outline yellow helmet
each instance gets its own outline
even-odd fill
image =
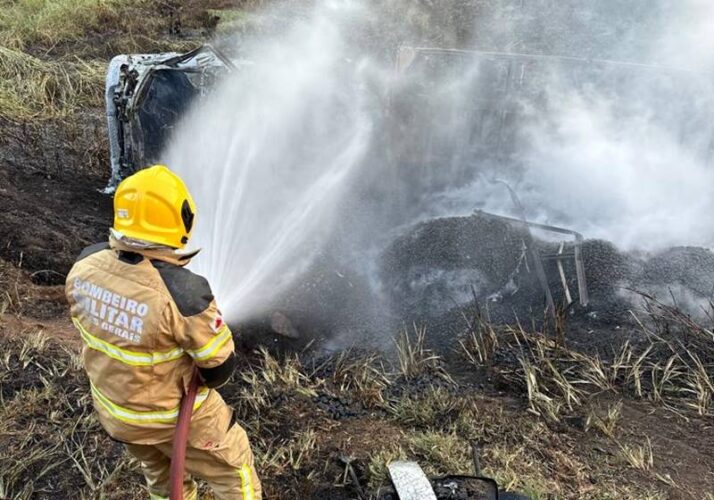
[[[194,202],[186,186],[180,177],[163,165],[156,165],[139,171],[123,180],[117,188],[114,197],[114,229],[127,237],[176,248],[183,248],[188,241],[193,227],[196,210]]]

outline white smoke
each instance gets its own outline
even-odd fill
[[[652,50],[653,58],[662,64],[709,73],[714,70],[714,3],[708,0],[684,0],[679,2],[668,3],[664,15],[668,20],[662,32],[655,36]]]
[[[492,180],[506,179],[520,195],[530,219],[569,226],[590,237],[605,238],[625,248],[653,248],[688,244],[714,247],[711,147],[714,99],[709,76],[701,76],[714,53],[714,7],[705,1],[689,0],[669,9],[657,8],[639,25],[638,18],[650,3],[629,10],[613,0],[583,7],[562,2],[514,2],[497,7],[477,0],[461,2],[461,13],[438,3],[426,14],[411,2],[323,1],[303,15],[279,17],[281,30],[263,30],[246,41],[239,52],[254,64],[229,78],[212,97],[186,119],[170,146],[167,161],[185,177],[200,209],[194,244],[205,248],[192,269],[207,276],[233,322],[259,313],[273,297],[291,288],[313,259],[336,241],[333,229],[339,221],[341,243],[360,273],[369,274],[374,269],[375,241],[383,241],[386,231],[426,216],[465,214],[477,208],[509,214],[513,207],[509,194]],[[388,131],[396,125],[389,95],[393,90],[393,62],[400,39],[411,45],[464,43],[466,28],[474,30],[471,48],[614,59],[696,70],[671,77],[647,67],[580,64],[584,71],[550,70],[533,102],[523,101],[525,120],[515,125],[519,130],[515,168],[502,170],[485,160],[472,161],[466,110],[482,90],[504,84],[482,73],[478,63],[447,75],[421,90],[444,105],[425,114],[432,134],[419,144],[400,144]],[[432,156],[419,168],[395,171],[387,160],[402,148],[408,152],[422,149]],[[443,19],[446,32],[434,34],[427,25]],[[457,149],[440,158],[438,145],[459,144]],[[465,28],[459,24],[471,14],[481,16]],[[411,183],[431,189],[417,194]]]
[[[661,21],[640,34],[642,51],[629,54],[636,63],[647,63],[676,69],[668,70],[637,68],[617,73],[612,77],[633,76],[627,82],[630,88],[619,88],[626,99],[593,90],[577,92],[557,85],[549,89],[554,105],[550,123],[538,122],[529,131],[533,140],[533,149],[525,179],[526,184],[533,186],[541,203],[531,197],[533,205],[542,205],[546,199],[552,213],[570,213],[572,221],[588,236],[609,239],[623,247],[652,249],[675,245],[694,245],[714,247],[714,223],[708,215],[714,212],[714,197],[710,195],[714,180],[712,157],[714,90],[710,75],[714,53],[714,3],[702,0],[688,0],[674,4],[650,2],[652,11],[661,10]],[[634,42],[626,38],[622,45]]]
[[[596,62],[569,63],[553,68],[540,87],[546,106],[531,110],[531,115],[522,124],[522,142],[518,161],[522,167],[521,171],[491,174],[509,181],[521,197],[529,219],[569,226],[590,237],[608,239],[624,249],[657,249],[675,245],[694,245],[714,248],[714,224],[708,214],[714,213],[714,197],[710,195],[714,180],[714,85],[710,73],[714,59],[714,3],[701,0],[690,0],[674,4],[648,1],[640,23],[623,23],[632,14],[612,1],[579,6],[577,2],[534,2],[531,9],[499,8],[479,23],[487,49],[505,50],[512,46],[517,51],[536,53],[552,48],[554,55],[607,59],[623,56],[629,65]],[[476,207],[501,213],[514,211],[506,193],[488,186],[479,177],[472,185],[438,194],[438,213],[466,213]],[[635,2],[626,9],[637,12]]]
[[[653,249],[680,244],[714,246],[714,225],[706,214],[714,213],[714,199],[711,195],[711,188],[714,184],[714,169],[684,145],[673,130],[666,129],[652,120],[647,109],[638,115],[626,117],[605,98],[591,98],[561,92],[549,124],[537,123],[529,129],[532,147],[528,155],[525,173],[521,184],[523,201],[535,219],[572,224],[589,237],[608,239],[627,249]]]

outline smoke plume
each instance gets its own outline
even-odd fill
[[[207,277],[234,321],[257,314],[270,298],[289,290],[318,254],[333,253],[362,274],[372,276],[379,249],[399,228],[427,217],[470,213],[478,208],[513,216],[514,208],[508,193],[495,180],[505,180],[519,194],[529,219],[572,227],[589,237],[604,238],[626,248],[656,249],[672,245],[714,246],[712,142],[712,86],[709,72],[714,48],[714,8],[706,1],[658,2],[515,1],[496,3],[477,0],[427,3],[323,0],[304,10],[286,5],[262,14],[266,20],[259,32],[243,34],[236,52],[251,64],[243,65],[183,121],[166,158],[187,180],[200,210],[194,244],[206,248],[192,266]],[[419,84],[420,70],[398,77],[394,70],[399,47],[412,45],[484,50],[574,59],[533,58],[519,67],[519,77],[503,67],[466,55],[431,72],[429,81]],[[419,88],[411,94],[431,104],[402,117],[397,110],[401,90],[410,81]],[[509,108],[483,110],[516,84]],[[508,133],[494,134],[494,120],[500,116]],[[417,123],[418,134],[406,129]]]

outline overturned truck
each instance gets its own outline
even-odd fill
[[[628,112],[627,104],[644,86],[663,95],[685,88],[696,92],[711,84],[677,70],[635,64],[570,58],[442,49],[404,47],[396,57],[394,81],[384,105],[384,128],[375,142],[388,182],[376,182],[368,188],[395,207],[385,213],[400,215],[387,222],[391,239],[379,250],[378,285],[367,294],[363,289],[376,286],[349,270],[331,271],[340,258],[328,255],[318,258],[300,285],[300,293],[277,297],[267,318],[257,318],[251,330],[260,342],[278,340],[297,347],[317,338],[328,337],[337,329],[363,328],[376,292],[396,321],[422,319],[448,327],[456,311],[471,304],[485,305],[493,321],[507,321],[568,308],[595,319],[597,310],[626,311],[626,288],[664,289],[673,284],[698,300],[707,300],[714,290],[714,258],[709,250],[684,248],[670,250],[675,260],[660,255],[624,255],[608,242],[587,240],[578,232],[558,226],[529,220],[530,207],[524,207],[512,186],[527,166],[529,145],[528,126],[548,113],[554,99],[544,90],[556,82],[585,92],[597,88]],[[108,192],[124,177],[148,165],[162,161],[162,153],[173,130],[190,106],[206,96],[223,76],[235,71],[250,71],[250,62],[232,59],[207,44],[186,54],[120,55],[112,60],[107,79],[106,95],[112,171]],[[500,191],[508,203],[506,213],[490,213],[478,204],[456,216],[420,217],[419,201],[431,193],[480,184]],[[714,144],[710,117],[692,104],[687,121],[665,109],[652,118],[676,129],[692,151],[709,161]],[[339,316],[327,305],[348,300],[362,311]],[[694,285],[686,275],[686,268],[694,263],[706,270]],[[577,220],[577,214],[559,214],[558,220]],[[668,274],[653,264],[664,261]]]

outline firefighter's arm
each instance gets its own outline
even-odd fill
[[[206,385],[213,388],[223,385],[232,375],[235,365],[234,344],[231,331],[224,322],[208,283],[206,279],[193,273],[182,267],[175,266],[159,261],[152,261],[162,278],[173,300],[170,306],[170,329],[176,341],[195,362]]]
[[[234,343],[231,330],[223,321],[222,316],[213,299],[205,310],[195,315],[183,318],[182,337],[177,339],[186,352],[191,356],[198,367],[202,378],[207,386],[213,388],[219,387],[228,381],[234,370],[236,362],[234,351]]]

